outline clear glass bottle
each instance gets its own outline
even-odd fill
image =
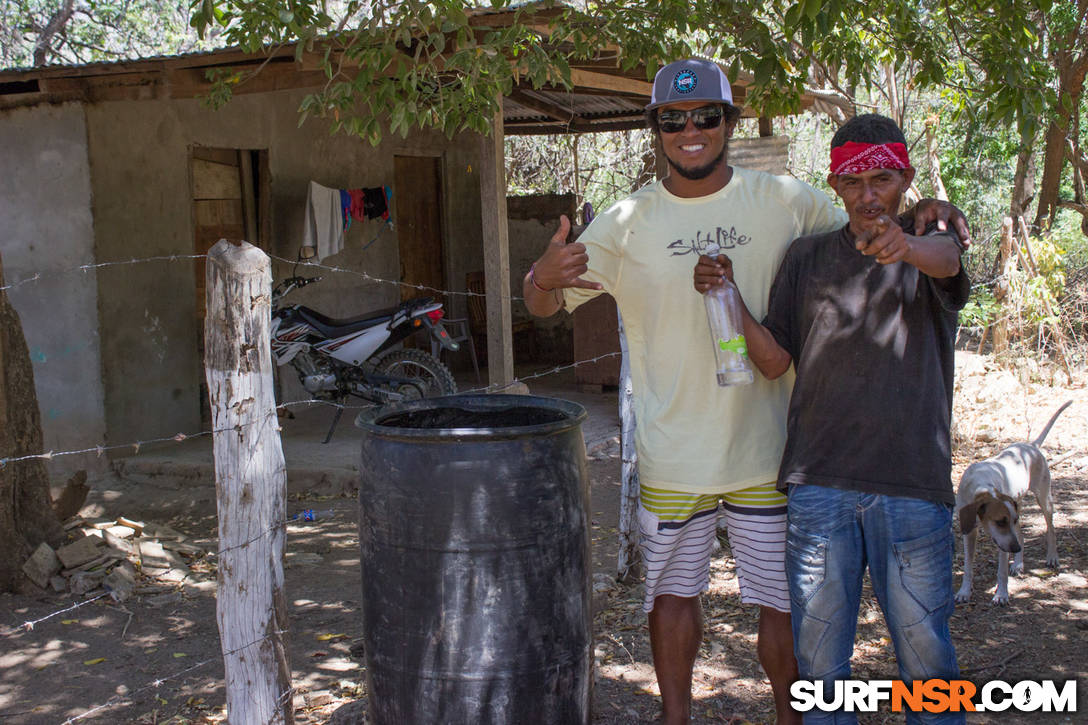
[[[743,331],[740,297],[735,284],[724,278],[723,284],[710,288],[704,295],[704,299],[709,327],[716,363],[716,377],[719,386],[747,385],[753,382],[754,376],[747,352],[747,346]],[[715,258],[720,254],[720,248],[711,244],[704,253],[708,256]]]

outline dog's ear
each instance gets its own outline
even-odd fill
[[[977,521],[979,504],[973,502],[964,505],[958,511],[960,526],[960,531],[962,535],[968,534],[975,528]]]

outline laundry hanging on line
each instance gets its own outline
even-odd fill
[[[392,191],[388,185],[378,187],[354,189],[334,189],[310,181],[304,221],[303,246],[314,247],[316,254],[316,262],[343,250],[345,234],[353,220],[375,219],[379,217],[388,224],[389,218],[389,209]]]

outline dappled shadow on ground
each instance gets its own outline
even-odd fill
[[[49,595],[0,597],[0,630],[16,629],[0,639],[0,713],[5,723],[57,723],[73,717],[81,722],[126,723],[169,721],[221,722],[225,692],[214,597],[216,534],[215,510],[197,506],[164,520],[157,513],[178,508],[172,503],[114,497],[114,503],[125,507],[112,513],[162,522],[187,535],[190,543],[203,547],[210,555],[189,560],[193,575],[180,584],[166,584],[142,577],[135,594],[120,604],[104,598],[62,613],[80,600]],[[323,519],[289,522],[285,575],[290,629],[287,639],[298,708],[305,710],[309,693],[329,691],[328,699],[359,695],[360,666],[351,644],[360,636],[358,548],[354,500],[291,501],[289,515],[307,508],[321,508]],[[18,625],[57,613],[28,630]],[[42,688],[42,681],[64,683],[64,687]]]
[[[225,693],[214,598],[214,556],[191,563],[195,576],[181,584],[140,582],[148,587],[120,605],[103,599],[41,621],[30,632],[17,626],[71,607],[79,601],[44,593],[0,597],[0,714],[4,723],[57,723],[73,717],[96,723],[223,722]],[[951,624],[961,666],[972,681],[1088,678],[1088,468],[1083,461],[1088,441],[1088,392],[1024,387],[1001,372],[982,367],[958,376],[955,481],[967,463],[991,455],[1007,444],[1035,436],[1058,404],[1069,397],[1077,398],[1047,439],[1050,458],[1074,452],[1053,471],[1060,568],[1056,573],[1046,569],[1043,518],[1030,495],[1021,503],[1025,537],[1025,575],[1010,581],[1010,605],[998,608],[990,603],[996,576],[995,547],[987,537],[980,537],[973,599],[955,610]],[[298,723],[365,723],[366,693],[361,628],[356,505],[352,498],[290,499],[288,515],[313,508],[317,521],[290,521],[285,574],[289,613],[288,643]],[[638,582],[615,582],[620,456],[611,448],[589,460],[594,576],[594,723],[613,725],[652,722],[660,708]],[[756,660],[757,609],[739,604],[735,574],[726,546],[714,557],[711,587],[704,600],[706,636],[696,664],[693,711],[696,723],[773,722],[771,692]],[[95,515],[140,517],[180,530],[209,552],[216,551],[215,490],[211,485],[167,480],[132,488],[111,480],[94,493]],[[888,679],[896,675],[894,656],[879,608],[868,587],[862,604],[853,663],[856,677]],[[1077,722],[1078,715],[1002,713],[1001,723]],[[862,723],[902,722],[902,718],[882,713],[860,717]],[[955,587],[962,577],[962,546],[957,536]],[[968,722],[994,722],[976,714]],[[1077,701],[1088,702],[1083,683]]]

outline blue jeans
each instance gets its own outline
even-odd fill
[[[829,700],[833,681],[851,677],[850,660],[854,644],[864,571],[868,565],[872,586],[883,612],[896,653],[900,678],[907,682],[932,678],[957,679],[959,672],[947,622],[953,610],[951,509],[947,505],[918,499],[868,494],[813,485],[792,486],[789,493],[786,565],[790,591],[794,643],[801,679],[823,680]],[[963,723],[964,713],[921,713],[907,713],[907,723]],[[855,723],[857,715],[848,712],[824,713],[814,710],[805,714],[804,723]]]

